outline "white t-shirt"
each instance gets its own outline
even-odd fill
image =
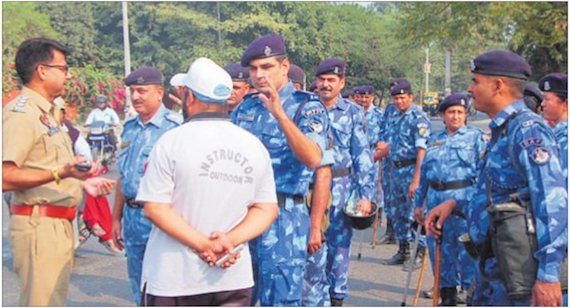
[[[207,237],[214,231],[229,231],[243,220],[250,206],[255,203],[276,203],[276,192],[272,166],[268,152],[263,145],[255,136],[224,119],[217,118],[208,120],[196,119],[165,133],[156,144],[151,152],[145,174],[142,178],[136,200],[171,204],[173,209],[181,215],[188,223]],[[210,267],[186,246],[171,237],[153,225],[144,257],[141,284],[141,290],[146,282],[147,293],[158,296],[184,296],[248,288],[253,286],[253,277],[249,249],[243,249],[237,263],[228,269]]]
[[[86,120],[86,125],[91,125],[93,122],[98,121],[102,121],[109,125],[114,124],[119,124],[120,122],[119,118],[116,112],[111,108],[108,107],[104,109],[106,110],[102,110],[98,108],[94,109],[88,116]]]

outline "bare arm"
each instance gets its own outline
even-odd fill
[[[415,196],[415,192],[416,190],[419,186],[421,171],[421,166],[425,156],[426,150],[423,148],[417,148],[418,152],[413,178],[413,179],[410,185],[408,194],[410,199],[413,200]]]
[[[25,168],[20,168],[14,163],[10,161],[6,161],[2,163],[2,169],[3,173],[2,178],[3,181],[2,186],[2,191],[23,190],[32,188],[54,181],[55,179],[51,170],[44,170]],[[71,177],[84,180],[90,177],[95,171],[99,164],[93,164],[91,170],[84,172],[80,171],[75,168],[75,165],[86,161],[83,157],[78,156],[68,164],[58,167],[57,173],[61,179]]]
[[[311,225],[308,249],[311,254],[319,250],[322,246],[322,232],[321,227],[330,197],[330,189],[332,177],[332,173],[330,165],[329,165],[318,168],[315,173],[316,177],[311,203],[311,210],[310,217]]]
[[[283,109],[278,93],[274,87],[270,84],[270,90],[268,94],[259,93],[259,97],[266,107],[277,120],[286,137],[286,138],[291,149],[300,161],[309,168],[313,169],[319,166],[321,162],[323,154],[317,143],[313,141],[305,135],[289,117]]]
[[[233,246],[246,242],[257,237],[269,228],[278,215],[278,208],[277,203],[255,203],[250,207],[246,216],[237,226],[227,233],[227,235]]]
[[[113,240],[115,244],[118,248],[122,250],[124,248],[122,236],[122,225],[123,209],[125,201],[124,195],[122,193],[122,179],[118,179],[116,185],[115,199],[112,212],[112,232]]]

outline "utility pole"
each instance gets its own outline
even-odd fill
[[[122,4],[123,28],[124,55],[124,62],[125,68],[124,66],[125,77],[131,73],[130,48],[129,34],[128,11],[127,2],[123,1]],[[125,118],[127,118],[127,115],[132,108],[132,105],[130,95],[130,90],[127,86],[125,94],[126,98],[125,108]]]
[[[425,91],[423,92],[429,92],[429,76],[431,67],[431,63],[429,61],[429,44],[425,49],[426,56],[425,69],[424,67],[425,75]]]

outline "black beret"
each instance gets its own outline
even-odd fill
[[[524,101],[528,108],[532,110],[533,112],[538,113],[538,108],[543,100],[544,98],[542,94],[538,89],[533,86],[529,84],[527,84],[524,91]]]
[[[399,84],[400,83],[404,82],[408,82],[409,84],[409,82],[406,78],[400,77],[399,78],[395,78],[389,85],[390,89],[391,88]]]
[[[252,41],[242,55],[241,60],[241,66],[248,67],[250,62],[255,59],[258,59],[271,57],[286,54],[286,49],[283,37],[277,34],[268,34]]]
[[[341,94],[343,98],[349,98],[349,97],[354,95],[356,93],[352,90],[345,90],[347,91],[343,91]]]
[[[124,79],[124,83],[126,86],[137,85],[163,85],[163,75],[159,70],[155,68],[146,67],[144,68],[140,68],[134,71],[130,74]]]
[[[315,76],[319,76],[323,74],[335,74],[341,76],[345,75],[346,62],[340,59],[333,58],[329,58],[321,62],[318,66],[316,70]]]
[[[410,83],[405,79],[403,80],[402,80],[391,89],[391,95],[393,96],[401,94],[412,94],[412,88]]]
[[[459,93],[456,93],[452,94],[447,97],[439,104],[438,109],[439,112],[445,112],[446,109],[453,106],[462,106],[466,108],[467,109],[469,101],[469,97],[467,95]]]
[[[374,95],[375,91],[374,87],[370,85],[365,85],[360,87],[356,90],[357,95],[358,94],[369,95]]]
[[[495,50],[480,55],[471,61],[471,72],[484,75],[501,76],[516,78],[524,80],[528,80],[531,74],[531,68],[527,61],[519,55],[509,51],[501,50]]]
[[[305,74],[303,70],[299,66],[292,64],[291,65],[288,72],[288,77],[295,83],[304,84],[305,78]]]
[[[224,67],[224,69],[230,76],[232,80],[239,81],[247,81],[247,80],[250,76],[249,72],[249,68],[244,67],[242,66],[238,63],[233,63]]]
[[[567,74],[561,73],[550,73],[540,79],[539,83],[539,87],[541,91],[548,92],[552,92],[567,95]]]
[[[316,80],[312,82],[308,88],[309,91],[311,92],[317,89],[317,82]]]

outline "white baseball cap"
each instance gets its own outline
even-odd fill
[[[170,80],[170,84],[173,86],[187,86],[199,100],[208,103],[215,103],[224,104],[230,96],[233,86],[231,77],[225,70],[210,59],[202,57],[195,60],[191,65],[186,75],[182,73],[174,75]]]

